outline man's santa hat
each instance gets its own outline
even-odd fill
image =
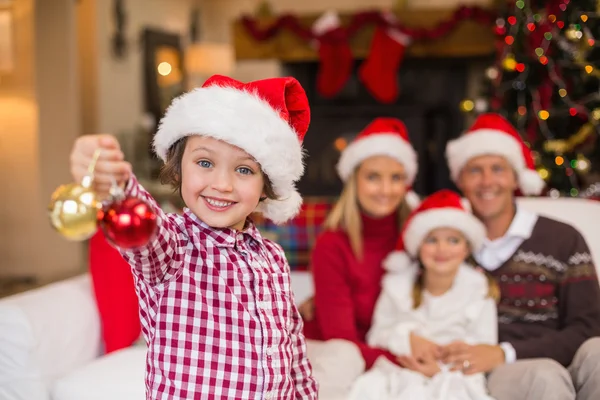
[[[500,155],[507,159],[518,175],[519,188],[524,195],[539,195],[546,184],[536,171],[531,151],[525,144],[518,132],[505,118],[498,114],[492,113],[487,113],[479,116],[469,130],[460,137],[449,142],[446,149],[446,155],[452,179],[456,182],[462,169],[469,160],[475,157],[486,155]]]
[[[381,155],[391,157],[403,165],[406,176],[406,183],[408,187],[412,187],[418,168],[417,155],[411,144],[406,127],[403,122],[395,118],[385,118],[381,117],[374,120],[362,131],[358,135],[355,140],[342,151],[340,159],[337,165],[337,170],[342,181],[346,182],[361,163],[368,158]],[[419,201],[418,195],[410,189],[406,196],[407,202],[412,206],[416,206]]]
[[[460,231],[465,237],[469,243],[472,251],[477,251],[483,243],[486,233],[484,225],[471,213],[468,203],[455,192],[445,189],[429,196],[410,214],[403,228],[395,250],[385,259],[384,266],[389,270],[398,270],[410,265],[418,257],[418,253],[423,241],[432,230],[439,228],[450,228]]]
[[[294,186],[304,172],[302,141],[310,123],[310,112],[307,98],[304,90],[295,78],[275,78],[243,83],[228,77],[216,75],[207,80],[201,88],[194,89],[174,100],[167,111],[154,138],[154,151],[165,162],[170,147],[180,139],[190,135],[203,135],[220,140],[241,148],[253,157],[260,164],[263,171],[268,177],[279,200],[266,199],[259,204],[257,210],[276,223],[283,223],[296,215],[302,203],[301,197]]]

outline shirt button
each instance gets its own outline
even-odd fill
[[[272,347],[268,347],[266,350],[266,352],[267,356],[271,357],[273,355],[274,351]]]
[[[273,393],[272,392],[268,392],[266,393],[265,394],[265,399],[267,399],[267,400],[272,398],[273,397]]]

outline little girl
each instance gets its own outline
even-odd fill
[[[496,303],[499,292],[492,280],[466,263],[470,253],[478,248],[485,237],[485,229],[477,219],[462,207],[460,196],[448,190],[442,190],[425,199],[410,215],[403,229],[398,246],[402,251],[394,251],[383,263],[387,271],[382,284],[382,291],[375,309],[372,327],[367,336],[368,344],[390,350],[405,369],[380,356],[371,370],[362,375],[353,387],[351,399],[356,400],[417,400],[488,400],[484,374],[467,375],[437,361],[442,357],[443,346],[455,341],[463,341],[470,344],[497,344],[497,322]],[[469,365],[462,365],[462,369],[468,370]]]
[[[100,195],[105,195],[113,180],[122,185],[126,195],[139,197],[151,204],[158,216],[159,224],[157,236],[145,246],[131,250],[119,249],[132,268],[139,300],[143,333],[148,344],[146,375],[146,399],[317,399],[317,386],[307,359],[301,319],[293,301],[290,285],[289,267],[281,246],[263,238],[248,216],[257,210],[278,224],[292,218],[300,209],[301,199],[294,186],[304,171],[301,142],[308,128],[310,114],[304,90],[294,78],[275,78],[245,84],[223,76],[213,76],[201,87],[176,99],[167,111],[154,138],[154,151],[165,163],[161,176],[178,190],[187,207],[181,215],[164,213],[131,173],[115,138],[107,135],[82,137],[76,143],[71,156],[71,171],[79,182],[95,151],[101,149],[95,172],[95,186]]]

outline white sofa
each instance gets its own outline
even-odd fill
[[[101,354],[100,325],[89,276],[83,275],[78,277],[0,300],[0,400],[145,400],[144,388],[145,347],[135,346],[105,356]],[[600,230],[597,225],[600,220],[600,203],[578,199],[520,198],[519,205],[545,215],[571,223],[582,232],[592,250],[596,266],[600,273]],[[298,304],[312,294],[311,278],[305,273],[294,273],[292,278],[293,290]]]

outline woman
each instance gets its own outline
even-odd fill
[[[370,367],[381,354],[393,361],[397,361],[392,354],[384,350],[367,346],[365,336],[370,327],[375,304],[380,292],[383,273],[382,261],[394,248],[404,221],[410,212],[409,202],[414,207],[419,199],[410,189],[417,172],[417,156],[409,141],[405,125],[399,120],[391,118],[380,118],[372,121],[342,153],[338,166],[338,172],[345,185],[340,198],[325,222],[325,230],[318,238],[313,250],[311,264],[315,289],[313,318],[305,312],[305,333],[308,339],[312,339],[308,345],[309,357],[322,388],[337,384],[335,391],[348,389],[352,379]],[[343,341],[324,342],[332,339],[342,339]]]

